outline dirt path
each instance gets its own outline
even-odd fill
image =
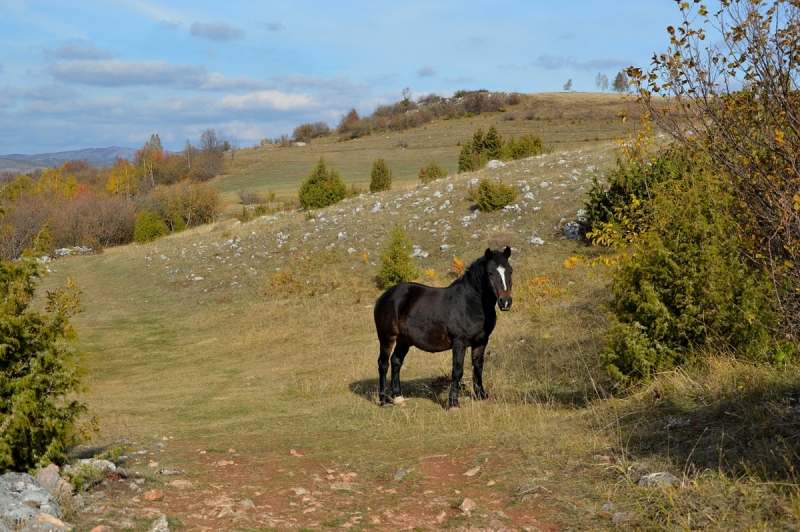
[[[335,463],[324,463],[313,455],[291,449],[258,456],[249,456],[234,449],[214,451],[168,441],[162,448],[124,462],[128,478],[112,477],[85,495],[86,506],[70,516],[78,531],[105,525],[111,530],[149,530],[151,522],[162,514],[167,515],[172,529],[199,531],[258,530],[314,530],[337,529],[368,530],[430,530],[557,531],[560,527],[550,520],[546,489],[536,490],[520,499],[517,486],[504,483],[499,467],[508,468],[508,460],[489,460],[482,466],[474,466],[473,460],[477,453],[460,450],[454,453],[420,457],[412,464],[387,479],[385,474],[354,471]],[[171,464],[178,463],[182,469],[177,471]]]

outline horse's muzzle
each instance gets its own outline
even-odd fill
[[[513,298],[510,297],[506,298],[500,298],[498,301],[498,306],[501,311],[506,311],[510,310],[512,303],[512,299]]]

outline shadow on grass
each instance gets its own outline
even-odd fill
[[[427,399],[443,408],[447,407],[447,394],[449,391],[449,378],[442,376],[436,376],[438,377],[408,380],[401,380],[401,387],[404,398],[418,398]],[[349,386],[351,392],[362,397],[368,401],[378,405],[378,392],[379,382],[376,377],[375,379],[365,379],[353,382]],[[466,387],[462,384],[460,391],[463,393]],[[388,382],[386,386],[391,386]]]
[[[797,483],[800,478],[797,471],[800,466],[800,374],[793,381],[772,367],[760,373],[749,373],[739,368],[736,374],[722,376],[723,383],[713,382],[718,376],[707,376],[702,383],[695,382],[690,396],[677,385],[662,396],[657,387],[651,387],[642,397],[630,402],[619,417],[622,439],[631,455],[641,458],[666,456],[677,465],[682,465],[687,474],[710,469],[735,477],[747,476],[769,481]]]

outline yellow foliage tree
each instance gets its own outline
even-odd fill
[[[123,195],[130,197],[137,193],[136,173],[135,169],[131,163],[125,159],[118,158],[108,178],[106,188],[111,194],[118,195]]]

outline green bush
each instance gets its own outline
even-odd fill
[[[334,204],[347,197],[347,187],[341,179],[337,170],[333,169],[329,175],[324,160],[321,156],[319,161],[307,178],[303,182],[298,192],[299,199],[301,207],[306,210],[321,208]]]
[[[606,235],[615,224],[635,229],[626,240],[634,244],[623,252],[612,272],[613,301],[610,306],[615,318],[601,360],[612,376],[624,382],[644,379],[659,371],[694,364],[712,350],[755,360],[769,359],[777,346],[770,334],[778,320],[769,279],[742,261],[742,249],[730,211],[735,202],[729,183],[722,177],[703,169],[702,159],[685,157],[678,151],[661,156],[661,169],[654,163],[652,173],[620,163],[610,190],[625,182],[630,190],[642,190],[635,177],[649,175],[655,179],[647,183],[648,199],[641,201],[632,194],[628,200],[646,207],[628,210],[617,207],[615,220],[605,226]],[[627,212],[648,213],[640,216],[641,223],[627,223]],[[604,199],[621,203],[624,192],[615,197],[609,194]]]
[[[480,129],[475,132],[472,139],[462,144],[462,148],[459,155],[458,168],[459,173],[481,170],[490,160],[514,160],[541,154],[543,150],[543,144],[539,137],[528,134],[524,135],[518,139],[513,138],[509,141],[503,141],[502,137],[495,127],[491,126],[486,134]]]
[[[485,166],[489,159],[483,150],[484,132],[480,129],[473,134],[472,140],[463,143],[459,156],[458,165],[458,173],[476,171],[481,169]]]
[[[371,172],[371,179],[369,189],[371,193],[388,190],[391,190],[392,182],[392,174],[391,170],[382,157],[374,161]]]
[[[475,202],[482,211],[487,212],[491,212],[499,210],[510,204],[516,197],[518,193],[516,189],[512,186],[503,184],[502,182],[494,183],[485,178],[480,181],[478,185],[469,189],[468,195],[468,199]]]
[[[401,227],[395,225],[390,236],[390,242],[381,255],[381,265],[378,272],[378,280],[380,287],[386,289],[399,283],[412,281],[419,276],[419,271],[410,255],[412,248],[410,240],[408,236]]]
[[[443,168],[434,160],[428,166],[421,169],[419,174],[419,178],[422,183],[426,184],[439,179],[445,178],[447,175],[447,171]]]
[[[137,214],[134,232],[134,241],[140,244],[150,242],[168,234],[169,231],[167,226],[155,210],[147,208]]]
[[[78,364],[79,353],[76,347],[77,337],[68,319],[79,310],[78,290],[71,280],[65,287],[47,293],[43,311],[32,310],[36,281],[41,275],[41,268],[30,256],[12,263],[0,260],[0,472],[29,470],[53,462],[63,464],[67,447],[77,442],[76,420],[87,408],[75,398],[76,392],[83,391],[82,380],[85,371]]]
[[[513,138],[504,145],[501,158],[504,160],[517,160],[541,154],[543,151],[543,143],[539,137],[530,134],[526,134],[518,139]]]

